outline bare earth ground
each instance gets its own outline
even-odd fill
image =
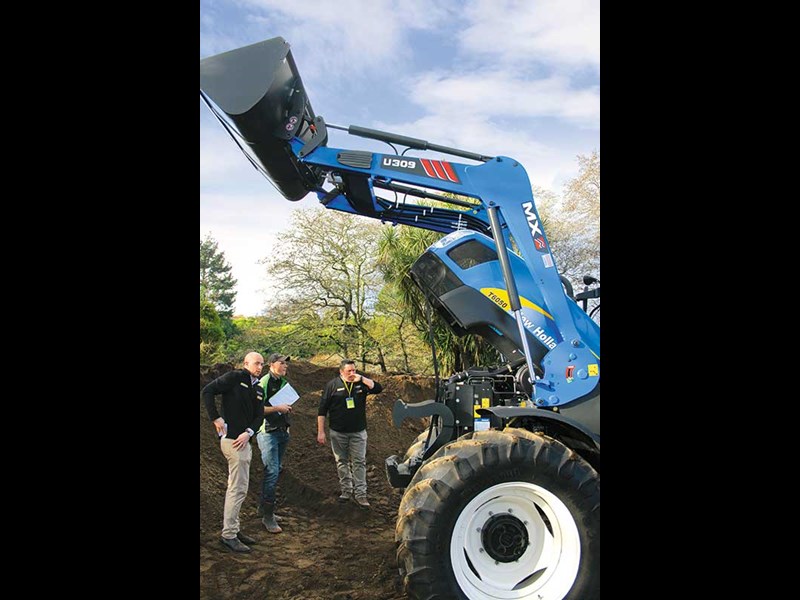
[[[391,423],[391,409],[396,398],[414,402],[434,398],[433,377],[369,375],[383,384],[384,392],[367,397],[368,434],[367,467],[368,495],[372,507],[366,511],[353,503],[341,504],[336,501],[339,491],[335,464],[329,444],[322,448],[316,441],[316,414],[321,391],[326,382],[338,374],[338,369],[291,360],[287,378],[301,396],[294,406],[290,440],[277,493],[277,514],[281,516],[282,534],[270,534],[263,528],[256,511],[263,470],[255,438],[251,441],[253,452],[249,492],[240,514],[242,531],[259,540],[250,554],[236,554],[226,551],[219,542],[227,477],[227,464],[219,448],[218,440],[204,406],[200,405],[200,598],[339,600],[404,600],[395,558],[394,527],[402,492],[389,486],[384,469],[384,459],[391,454],[402,455],[424,426],[421,420],[407,420],[399,430]],[[231,369],[232,365],[217,365],[200,369],[200,386]]]

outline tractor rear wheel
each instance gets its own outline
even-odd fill
[[[475,600],[591,600],[599,597],[600,511],[599,475],[587,462],[556,439],[515,428],[502,431],[482,431],[466,435],[436,452],[414,475],[401,501],[395,537],[398,544],[397,559],[406,593],[415,600],[453,598]]]

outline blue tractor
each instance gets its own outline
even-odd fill
[[[430,426],[402,456],[385,459],[389,483],[404,490],[396,525],[397,561],[407,595],[416,599],[441,598],[543,600],[588,600],[599,597],[600,524],[600,327],[585,311],[588,298],[599,298],[599,286],[573,296],[571,285],[560,277],[523,166],[512,158],[475,153],[364,127],[332,125],[313,112],[288,43],[279,37],[200,60],[200,95],[250,160],[290,202],[300,200],[312,191],[326,208],[447,234],[424,252],[411,268],[411,277],[434,309],[457,335],[479,334],[500,352],[502,364],[467,369],[440,382],[435,399],[413,404],[396,401],[392,415],[397,426],[406,418],[430,417]],[[417,150],[469,159],[473,164],[327,146],[329,128]],[[437,201],[442,208],[383,197],[381,191]]]

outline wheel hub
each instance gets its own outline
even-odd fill
[[[524,524],[517,518],[510,514],[496,514],[489,518],[482,529],[481,534],[482,545],[491,558],[499,562],[507,563],[516,561],[523,555],[529,543],[528,533]]]

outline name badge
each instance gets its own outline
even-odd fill
[[[241,386],[246,388],[248,389],[251,387],[246,384],[241,382],[240,383]]]
[[[348,409],[354,409],[355,405],[354,398],[350,397],[346,398],[346,405]]]

